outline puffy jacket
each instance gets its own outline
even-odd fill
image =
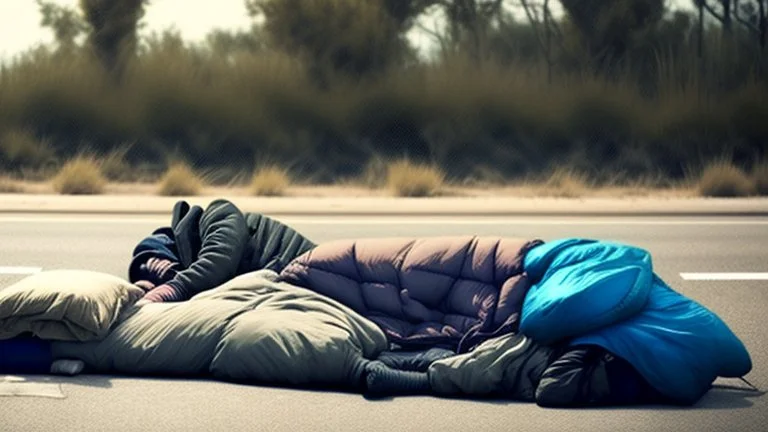
[[[442,347],[465,352],[489,338],[516,331],[523,301],[530,285],[522,264],[527,251],[542,242],[538,240],[513,239],[496,237],[454,236],[448,237],[366,239],[334,241],[322,244],[292,261],[280,274],[281,280],[328,296],[346,305],[379,325],[392,343],[402,347],[417,348]]]

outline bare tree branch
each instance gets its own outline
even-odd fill
[[[759,35],[760,31],[758,27],[754,24],[744,19],[741,16],[737,15],[735,17],[736,21],[740,23],[746,27],[749,30]]]
[[[725,18],[724,15],[719,14],[708,4],[706,0],[699,0],[704,8],[709,13],[717,19],[722,22],[726,19]]]
[[[559,48],[566,52],[566,48],[564,39],[564,35],[561,28],[557,21],[553,16],[550,8],[546,8],[545,12],[548,16],[548,20],[550,28],[554,29],[554,33],[556,34],[556,38]]]
[[[441,50],[445,51],[449,44],[447,40],[448,38],[443,34],[436,29],[438,28],[432,29],[417,21],[416,25],[418,29],[426,33],[437,41],[441,48]],[[434,25],[437,27],[437,24]]]
[[[542,38],[538,20],[533,14],[531,10],[532,6],[528,2],[528,0],[519,0],[527,16],[536,36],[538,42],[542,50],[546,50],[545,44]]]

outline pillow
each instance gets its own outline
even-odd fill
[[[0,339],[8,339],[27,332],[42,339],[66,341],[92,341],[104,338],[126,308],[134,304],[145,293],[142,289],[121,278],[109,274],[83,270],[51,270],[31,275],[5,289],[0,289]]]

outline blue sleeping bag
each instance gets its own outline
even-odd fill
[[[751,359],[744,345],[718,316],[701,305],[674,291],[653,272],[650,254],[639,248],[613,243],[582,239],[565,239],[544,244],[531,250],[525,258],[525,267],[533,284],[523,304],[520,331],[540,343],[552,343],[569,339],[569,345],[597,345],[628,361],[654,388],[669,398],[682,404],[692,404],[707,392],[717,377],[738,377],[746,375],[752,368]]]

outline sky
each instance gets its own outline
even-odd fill
[[[201,41],[214,28],[237,29],[247,29],[250,25],[250,18],[247,16],[243,0],[152,0],[146,11],[144,21],[147,26],[145,31],[159,31],[171,27],[178,29],[184,39],[191,41]],[[51,43],[54,39],[51,31],[40,27],[41,16],[35,0],[0,0],[0,58],[7,59],[40,43]],[[79,0],[53,0],[54,3],[68,6],[77,7]]]
[[[183,38],[190,42],[202,41],[211,30],[218,28],[233,30],[249,28],[251,22],[245,11],[244,0],[151,0],[144,18],[146,25],[145,32],[160,31],[172,27],[178,30]],[[40,23],[41,17],[35,0],[0,0],[0,60],[8,60],[17,54],[42,43],[51,43],[54,37],[49,30],[41,28]],[[74,7],[78,5],[78,0],[51,0],[59,4]],[[417,46],[428,43],[427,36],[416,36],[414,41]],[[691,0],[673,0],[680,4],[689,4]]]

